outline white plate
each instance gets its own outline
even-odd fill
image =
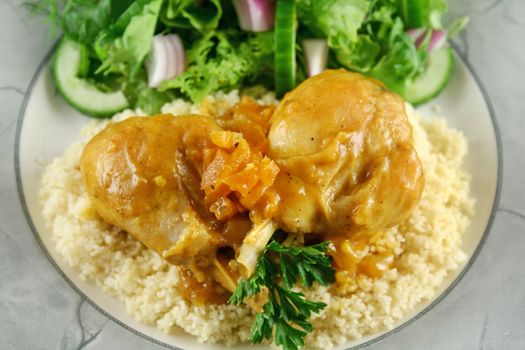
[[[46,229],[38,202],[39,187],[43,170],[42,161],[50,160],[59,155],[72,143],[79,138],[79,128],[89,120],[67,105],[61,97],[57,96],[50,76],[48,55],[37,71],[26,95],[19,117],[15,154],[18,188],[28,221],[37,239],[53,265],[75,290],[102,313],[129,330],[154,342],[173,348],[209,350],[216,349],[228,349],[224,346],[198,344],[194,338],[181,332],[174,335],[167,335],[150,326],[139,323],[126,313],[124,304],[106,295],[92,283],[81,281],[75,271],[66,264],[57,253],[50,239],[50,234]],[[458,55],[456,70],[451,81],[440,97],[420,109],[425,116],[431,117],[436,114],[433,107],[439,106],[439,114],[446,117],[450,125],[463,131],[468,140],[469,152],[465,166],[472,175],[471,192],[476,201],[474,218],[463,238],[463,248],[469,258],[457,272],[449,276],[433,300],[422,304],[410,315],[400,321],[395,329],[347,344],[339,349],[359,347],[383,338],[411,323],[433,307],[450,291],[466,272],[478,254],[491,225],[499,195],[501,162],[501,150],[497,128],[489,102],[472,70]],[[237,349],[248,348],[240,345]]]

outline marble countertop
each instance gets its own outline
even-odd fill
[[[525,349],[525,182],[523,178],[525,171],[525,93],[523,88],[525,80],[525,0],[450,0],[450,17],[467,14],[470,18],[470,24],[457,43],[475,68],[486,88],[492,102],[501,131],[504,163],[501,199],[493,227],[481,253],[469,272],[450,294],[430,312],[403,330],[369,347],[371,349]],[[36,241],[26,221],[17,193],[14,164],[15,129],[20,106],[32,75],[52,44],[52,40],[47,37],[46,28],[40,21],[29,17],[20,0],[1,0],[0,6],[0,104],[3,110],[0,121],[0,349],[165,349],[132,333],[106,318],[81,298],[52,267]]]

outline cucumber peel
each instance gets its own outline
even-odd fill
[[[295,48],[296,42],[296,38],[297,18],[295,0],[277,0],[276,6],[275,29],[275,87],[278,98],[282,96],[287,92],[294,88],[296,83],[296,52]]]
[[[455,60],[451,47],[445,47],[432,52],[427,57],[427,65],[425,71],[413,80],[407,81],[403,95],[407,101],[414,105],[419,105],[428,101],[434,98],[440,94],[447,84],[452,74]]]
[[[93,84],[82,78],[87,72],[89,65],[89,54],[87,48],[83,45],[64,37],[61,40],[54,54],[51,68],[54,81],[58,91],[68,103],[81,112],[90,116],[100,118],[109,117],[116,113],[129,107],[129,103],[122,91],[104,92],[100,90]]]

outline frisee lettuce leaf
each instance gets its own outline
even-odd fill
[[[272,32],[253,34],[248,34],[233,30],[210,32],[194,42],[191,48],[187,51],[188,69],[174,79],[162,83],[158,90],[163,91],[175,89],[195,102],[199,102],[206,96],[215,91],[222,90],[229,90],[241,87],[246,84],[254,83],[265,75],[272,75],[272,61],[274,45]]]
[[[195,29],[200,32],[203,33],[217,28],[223,12],[221,2],[220,0],[210,0],[202,3],[198,3],[194,0],[168,0],[161,15],[161,21],[168,27],[188,29]]]

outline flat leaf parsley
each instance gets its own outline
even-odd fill
[[[311,314],[320,312],[326,305],[325,303],[307,300],[303,294],[292,290],[298,279],[306,287],[311,287],[314,282],[324,286],[331,284],[335,281],[335,271],[332,267],[331,259],[326,253],[329,242],[303,247],[284,246],[273,240],[265,249],[258,261],[253,275],[249,278],[240,282],[230,299],[231,304],[240,304],[247,298],[253,297],[267,289],[268,293],[268,300],[263,307],[263,311],[257,314],[251,330],[251,343],[259,343],[264,340],[274,338],[275,344],[282,346],[284,350],[296,350],[304,346],[304,337],[312,331],[312,325],[307,321]]]

